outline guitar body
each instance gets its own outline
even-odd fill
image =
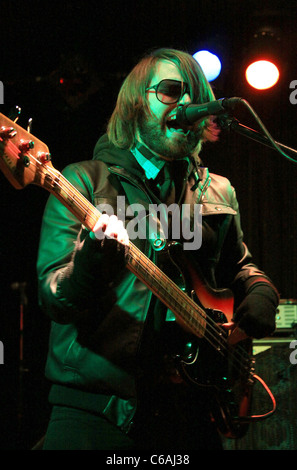
[[[169,342],[169,348],[172,352],[171,356],[165,359],[170,363],[171,377],[172,382],[185,381],[193,387],[211,396],[213,417],[221,433],[227,437],[234,438],[242,437],[247,431],[248,423],[244,418],[250,415],[253,384],[252,376],[253,368],[253,361],[251,357],[252,347],[252,339],[246,339],[232,346],[226,346],[228,333],[219,326],[232,320],[233,310],[233,296],[231,291],[227,289],[212,289],[204,279],[197,266],[193,266],[186,256],[179,243],[173,242],[168,245],[166,268],[165,272],[169,271],[169,276],[175,278],[175,282],[199,305],[203,307],[207,313],[207,325],[205,335],[211,339],[200,338],[186,331],[185,325],[179,325],[174,322],[168,322],[166,335]],[[222,344],[217,338],[223,338]]]

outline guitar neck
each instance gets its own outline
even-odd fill
[[[46,164],[47,165],[40,165],[39,172],[39,181],[34,182],[53,194],[87,229],[92,230],[101,214],[93,205],[93,204],[84,197],[60,172],[50,165]]]
[[[0,113],[0,141],[5,143],[0,160],[0,169],[16,189],[21,189],[29,184],[35,184],[42,187],[50,192],[61,201],[88,230],[92,231],[101,214],[58,170],[51,165],[49,150],[45,144]],[[176,286],[172,280],[168,277],[147,257],[130,242],[127,264],[128,269],[136,275],[175,315],[177,320],[185,327],[198,336],[203,338],[206,328],[206,313],[184,292]]]
[[[206,330],[206,312],[201,308],[165,274],[145,255],[134,245],[130,241],[130,247],[128,259],[128,267],[153,293],[157,297],[173,312],[178,322],[195,335],[203,338]]]
[[[153,294],[159,298],[175,315],[177,320],[198,337],[203,337],[206,329],[206,312],[201,308],[166,275],[145,255],[130,241],[127,259],[127,268],[151,290]],[[92,230],[101,214],[61,173],[53,169],[53,175],[50,179],[47,174],[47,181],[42,184],[64,204],[87,229]]]

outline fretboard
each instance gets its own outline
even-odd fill
[[[176,320],[180,322],[195,335],[199,337],[204,337],[206,326],[206,312],[201,308],[165,274],[145,255],[130,241],[127,259],[127,268],[142,282],[174,313]],[[47,189],[51,191],[75,216],[87,229],[92,230],[101,215],[101,213],[58,171],[54,170],[54,175],[49,183]]]

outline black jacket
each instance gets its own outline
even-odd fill
[[[92,240],[82,225],[52,194],[47,204],[43,221],[38,261],[38,271],[40,304],[52,320],[46,375],[54,384],[51,396],[52,403],[71,404],[102,412],[120,427],[127,428],[135,410],[137,394],[136,389],[137,377],[142,374],[139,352],[147,316],[153,297],[151,291],[133,274],[125,268],[123,259],[116,255],[111,263],[102,250],[98,250],[97,242]],[[191,204],[202,204],[203,221],[202,226],[202,245],[198,250],[188,251],[187,255],[198,263],[208,283],[213,287],[223,287],[233,289],[236,307],[255,284],[264,284],[270,287],[271,297],[276,306],[278,301],[277,294],[270,280],[251,261],[251,256],[244,243],[235,191],[226,178],[209,173],[206,168],[199,168],[199,186],[193,191],[194,180],[193,173],[189,173],[181,195],[180,202]],[[93,204],[102,208],[105,204],[117,210],[118,202],[117,196],[125,196],[126,206],[137,203],[148,209],[153,200],[142,170],[130,152],[112,147],[105,136],[96,144],[93,160],[76,163],[68,166],[62,174]],[[156,253],[148,240],[140,239],[134,242],[152,261],[156,263]],[[126,221],[131,221],[131,215]]]

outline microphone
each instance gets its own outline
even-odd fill
[[[241,100],[241,98],[234,97],[232,98],[224,98],[210,102],[202,104],[191,104],[179,106],[177,112],[176,118],[176,122],[181,125],[188,125],[192,124],[201,119],[208,116],[214,115],[218,115],[224,113],[230,109],[233,109]]]

